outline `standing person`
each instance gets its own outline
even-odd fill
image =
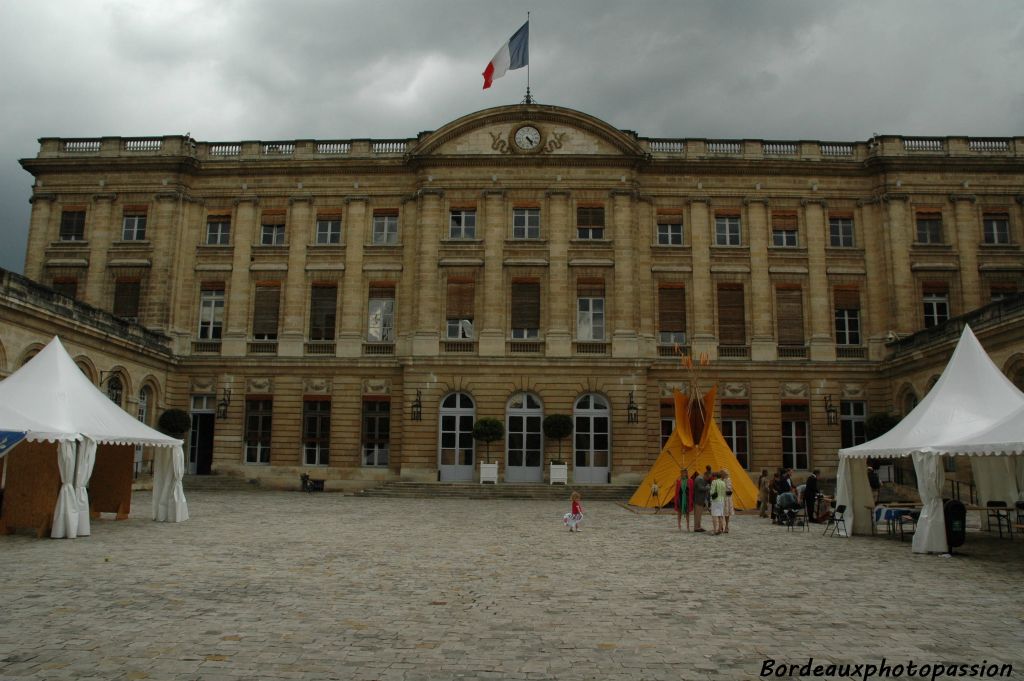
[[[651,485],[651,496],[654,501],[655,505],[655,514],[659,513],[661,509],[660,494],[660,490],[658,485],[656,481],[653,481]]]
[[[570,532],[580,532],[583,515],[583,509],[580,503],[581,496],[579,492],[573,491],[570,497],[571,504],[571,508],[570,512],[565,514],[563,518],[564,523],[567,525]]]
[[[769,504],[769,488],[770,480],[767,469],[763,469],[761,475],[758,480],[758,499],[757,503],[761,518],[767,517]]]
[[[805,482],[803,494],[804,503],[806,514],[806,522],[817,522],[817,515],[815,511],[819,489],[818,481],[819,469],[814,469],[812,473]]]
[[[873,503],[877,506],[880,487],[880,481],[878,476],[872,467],[867,467],[867,473],[868,479],[873,499]]]
[[[772,521],[774,524],[776,517],[776,503],[778,492],[779,472],[775,472],[769,484],[768,493],[769,514]]]
[[[677,515],[677,526],[680,531],[682,530],[682,518],[685,514],[687,528],[687,532],[691,531],[690,523],[690,519],[691,481],[689,480],[687,468],[683,468],[676,483],[675,489],[674,504]]]
[[[704,511],[705,501],[707,494],[708,484],[705,476],[702,476],[695,472],[692,479],[693,497],[692,501],[694,512],[694,532],[706,532],[702,525],[702,518]]]
[[[714,477],[710,486],[710,498],[712,521],[714,534],[717,535],[724,533],[725,529],[724,515],[725,511],[725,501],[727,488],[724,480],[720,477]]]
[[[733,483],[727,470],[723,470],[720,474],[721,479],[725,481],[726,488],[725,497],[724,532],[728,533],[731,516],[735,514],[733,499]]]

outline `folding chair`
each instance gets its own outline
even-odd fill
[[[993,519],[996,523],[1000,538],[1002,538],[1002,529],[1005,522],[1009,537],[1012,538],[1012,528],[1009,510],[1005,501],[988,501],[986,505],[989,525],[989,530]]]
[[[832,532],[829,536],[834,536],[837,529],[842,525],[842,532],[841,536],[849,536],[846,527],[844,517],[846,505],[838,505],[831,513],[826,522],[823,532],[823,536],[827,533],[830,527],[832,527]]]

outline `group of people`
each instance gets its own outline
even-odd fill
[[[779,470],[770,477],[767,469],[763,469],[758,481],[758,497],[757,504],[761,517],[770,517],[775,523],[782,523],[789,513],[790,517],[802,508],[805,510],[805,517],[808,522],[820,522],[829,516],[830,505],[822,502],[824,498],[820,491],[818,478],[820,471],[815,468],[803,483],[798,485],[794,482],[792,469],[785,468]]]
[[[726,470],[714,472],[708,465],[703,473],[695,472],[690,476],[686,468],[682,469],[675,485],[674,505],[677,515],[677,527],[681,531],[684,517],[687,531],[691,531],[690,513],[693,514],[693,532],[706,532],[701,523],[705,512],[710,511],[712,519],[712,531],[714,535],[729,533],[729,521],[734,512],[732,480]]]

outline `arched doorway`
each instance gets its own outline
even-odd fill
[[[505,478],[506,482],[543,482],[543,444],[542,429],[543,409],[539,398],[529,393],[521,392],[513,395],[508,402],[506,420],[506,461]]]
[[[592,393],[581,396],[574,405],[574,463],[573,478],[575,483],[605,483],[609,482],[610,464],[610,412],[607,400],[599,394]]]
[[[439,422],[439,472],[441,481],[459,482],[472,481],[474,477],[475,459],[475,443],[473,437],[473,425],[475,421],[475,406],[471,397],[464,393],[452,393],[445,397],[441,403]]]

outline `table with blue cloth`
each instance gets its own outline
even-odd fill
[[[909,516],[914,519],[915,525],[920,514],[920,508],[901,506],[891,506],[879,505],[874,508],[874,521],[872,529],[874,533],[874,527],[884,520],[886,523],[888,537],[897,535],[897,529],[902,529],[899,521],[904,516]]]

